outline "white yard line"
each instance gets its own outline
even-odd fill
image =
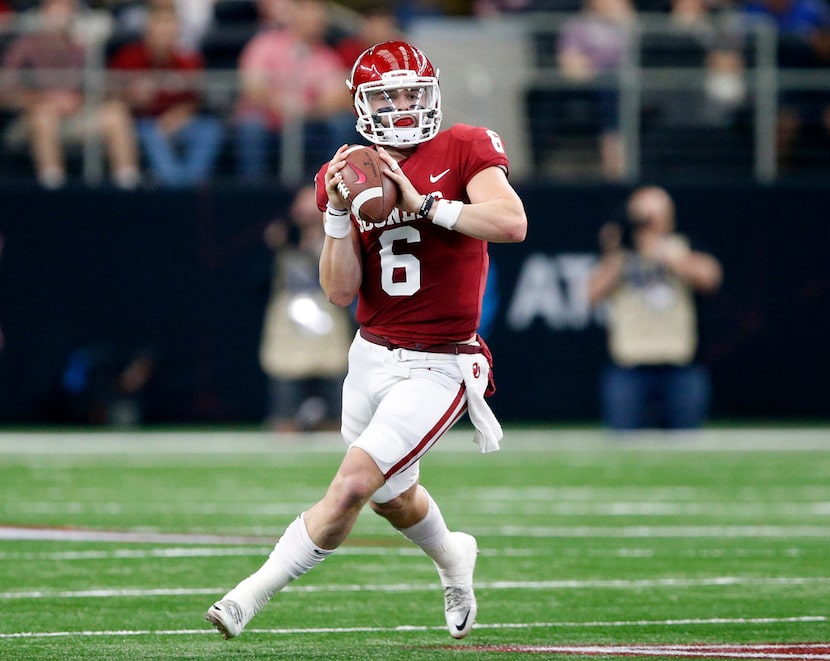
[[[475,588],[483,590],[570,590],[593,589],[622,590],[637,589],[668,589],[706,587],[828,585],[830,577],[779,577],[775,578],[728,576],[703,578],[673,578],[630,580],[557,580],[535,581],[498,581],[477,583]],[[208,588],[103,589],[68,591],[57,591],[41,590],[0,592],[0,600],[35,599],[62,599],[185,596],[222,594],[224,590],[220,587]],[[282,591],[299,593],[370,592],[394,593],[432,591],[436,589],[436,583],[368,584],[289,585]]]
[[[667,626],[702,626],[815,623],[827,623],[828,617],[808,615],[771,618],[717,618],[695,619],[571,622],[495,623],[476,623],[476,630],[493,630],[611,628]],[[0,633],[0,639],[21,638],[82,637],[107,637],[177,635],[217,634],[214,629],[199,629],[147,630],[79,631],[27,632]],[[259,629],[246,629],[245,634],[288,635],[362,633],[384,633],[430,631],[445,631],[445,626],[402,625],[394,627],[339,627]],[[741,647],[748,650],[759,647],[769,649],[770,645],[736,645],[729,648]],[[678,649],[678,646],[645,646],[641,649]],[[722,650],[726,645],[710,646]],[[806,647],[799,644],[793,644],[788,647]],[[822,648],[828,644],[815,643]],[[570,649],[586,649],[586,647],[573,647]],[[607,650],[616,649],[608,645]]]
[[[666,538],[830,538],[830,526],[802,525],[793,526],[709,525],[705,526],[622,526],[614,527],[592,526],[563,526],[551,527],[529,526],[503,526],[495,528],[480,527],[470,528],[469,532],[483,536],[521,538]],[[225,544],[234,545],[257,544],[274,544],[277,536],[265,535],[229,535],[190,533],[172,533],[146,530],[138,531],[121,531],[14,526],[0,526],[0,541],[21,540],[42,541],[122,542],[156,544]]]
[[[222,547],[179,547],[152,549],[130,549],[36,552],[0,552],[0,561],[74,561],[164,558],[261,557],[267,555],[274,548],[272,543],[270,546]],[[341,546],[337,552],[337,556],[380,557],[408,557],[425,558],[424,553],[416,547],[375,547]],[[533,549],[517,549],[479,549],[479,555],[483,557],[506,558],[517,558],[548,557],[549,553]]]
[[[799,525],[801,526],[703,525],[701,526],[625,526],[615,527],[581,526],[568,527],[564,526],[552,527],[505,526],[494,528],[479,527],[470,531],[478,534],[505,537],[558,538],[739,538],[830,538],[830,526]]]
[[[753,548],[719,548],[685,549],[667,551],[663,549],[624,547],[604,549],[573,549],[521,548],[515,547],[500,549],[480,548],[479,553],[481,557],[500,558],[524,558],[549,557],[553,554],[567,557],[580,556],[638,559],[649,560],[659,555],[687,558],[729,558],[734,557],[795,558],[813,550],[790,546],[779,550]],[[238,547],[210,546],[167,547],[152,549],[119,548],[108,550],[48,551],[20,551],[0,552],[0,561],[74,561],[166,558],[259,557],[269,554],[274,544],[236,546]],[[347,544],[338,549],[337,556],[368,557],[409,557],[424,558],[423,552],[416,547],[380,546],[351,546]]]
[[[786,502],[778,500],[745,502],[684,499],[668,503],[657,496],[652,501],[647,489],[640,489],[639,501],[624,501],[610,492],[596,493],[591,501],[576,502],[564,499],[554,492],[545,499],[521,500],[521,489],[517,489],[518,493],[504,499],[497,493],[483,494],[478,512],[484,514],[534,515],[538,514],[565,517],[603,516],[608,517],[665,516],[764,517],[822,517],[830,515],[830,504],[827,500]],[[21,501],[0,505],[0,510],[7,515],[84,514],[164,513],[170,511],[170,504],[163,502],[69,501]],[[177,503],[176,512],[205,516],[217,515],[238,517],[293,516],[307,506],[307,502],[281,502],[277,503],[233,504],[214,502]],[[480,490],[472,489],[466,492],[466,498],[476,498]],[[821,497],[830,498],[829,487]]]
[[[279,435],[270,432],[224,431],[135,432],[6,432],[0,431],[0,454],[29,455],[160,455],[183,454],[193,455],[224,454],[232,455],[263,454],[284,456],[289,453],[343,452],[344,445],[338,433]],[[577,452],[613,449],[625,451],[651,451],[655,449],[666,451],[745,452],[766,451],[771,452],[830,451],[830,426],[822,428],[769,428],[711,429],[695,432],[645,432],[619,437],[611,435],[600,429],[506,429],[503,451],[530,451],[549,450]],[[471,432],[462,428],[450,431],[438,444],[435,451],[475,451]]]

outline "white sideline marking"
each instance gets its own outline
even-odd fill
[[[714,587],[755,585],[794,586],[830,583],[830,577],[784,577],[774,578],[752,577],[712,577],[697,579],[680,579],[602,580],[499,581],[475,584],[477,589],[503,590],[510,589],[535,590],[592,589],[622,589]],[[139,597],[209,595],[222,594],[225,590],[217,587],[214,588],[101,589],[77,591],[40,591],[0,592],[0,599],[86,598]],[[391,584],[387,585],[337,584],[303,586],[289,585],[282,592],[313,593],[352,592],[383,592],[387,593],[433,591],[437,587],[433,583],[417,584]]]
[[[582,628],[672,626],[683,625],[738,625],[808,623],[823,623],[829,620],[824,616],[792,616],[773,618],[721,618],[658,620],[565,622],[501,623],[477,623],[475,629],[506,630],[545,628]],[[84,637],[107,636],[186,635],[207,634],[216,635],[216,630],[210,629],[149,630],[77,631],[0,633],[0,639],[15,638]],[[409,625],[402,625],[394,627],[342,627],[255,629],[246,629],[245,634],[269,634],[296,635],[300,634],[383,633],[429,631],[445,631],[445,626]]]

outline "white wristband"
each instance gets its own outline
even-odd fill
[[[336,239],[340,239],[349,236],[351,229],[351,224],[350,217],[348,212],[334,212],[329,208],[327,208],[325,214],[324,230],[327,235]]]
[[[457,222],[464,205],[462,201],[446,200],[441,199],[436,201],[436,210],[432,222],[449,230],[453,229]]]

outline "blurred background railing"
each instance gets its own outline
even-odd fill
[[[414,28],[414,35],[451,76],[444,113],[451,118],[497,126],[511,147],[511,161],[524,177],[550,181],[584,181],[585,177],[625,180],[673,176],[768,181],[795,174],[825,177],[830,175],[830,141],[819,110],[830,106],[830,68],[783,67],[778,64],[787,48],[770,22],[758,21],[746,25],[730,13],[703,25],[681,26],[667,14],[640,13],[627,29],[629,35],[618,65],[592,76],[575,76],[562,69],[558,56],[561,34],[580,19],[573,13],[542,13],[489,22],[448,21],[421,23]],[[795,95],[806,111],[800,136],[784,153],[778,142],[777,123],[782,97],[787,101]],[[620,140],[620,166],[603,161],[600,136],[605,132]],[[453,48],[460,39],[464,48]]]
[[[407,33],[440,65],[446,124],[459,121],[496,127],[508,145],[515,180],[564,182],[590,179],[633,182],[645,178],[692,177],[767,182],[793,177],[830,178],[830,68],[799,66],[799,57],[786,58],[790,48],[770,22],[745,20],[736,12],[725,12],[683,25],[667,13],[641,12],[620,27],[622,48],[618,60],[593,73],[569,71],[562,61],[562,39],[586,14],[571,11],[517,14],[493,19],[446,17],[413,22]],[[217,4],[215,17],[199,46],[208,69],[197,76],[205,111],[219,117],[226,128],[214,179],[231,181],[237,176],[234,113],[240,90],[238,55],[258,29],[254,14],[227,9],[242,2]],[[88,47],[84,75],[85,100],[90,110],[123,86],[126,74],[107,69],[107,58],[127,37],[116,32],[106,12],[87,11],[80,30]],[[312,164],[303,163],[303,115],[296,107],[286,107],[282,149],[276,166],[282,185],[295,185]],[[0,131],[4,136],[0,176],[8,179],[32,175],[26,145],[10,141],[8,131],[17,112],[7,106],[0,114]],[[84,182],[93,186],[104,181],[104,153],[98,136],[90,132],[76,158]],[[780,112],[790,102],[801,112],[798,134],[784,145],[779,128]],[[335,4],[330,31],[341,36],[355,29],[359,16]],[[30,25],[20,19],[4,24],[0,50]]]

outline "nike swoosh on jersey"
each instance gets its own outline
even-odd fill
[[[354,182],[355,185],[360,185],[367,181],[367,177],[366,177],[365,173],[360,170],[354,165],[351,163],[347,163],[356,174],[358,178]]]
[[[440,173],[436,175],[434,175],[430,174],[429,179],[432,184],[434,184],[437,182],[448,173],[449,173],[451,168],[447,168],[447,169]]]

